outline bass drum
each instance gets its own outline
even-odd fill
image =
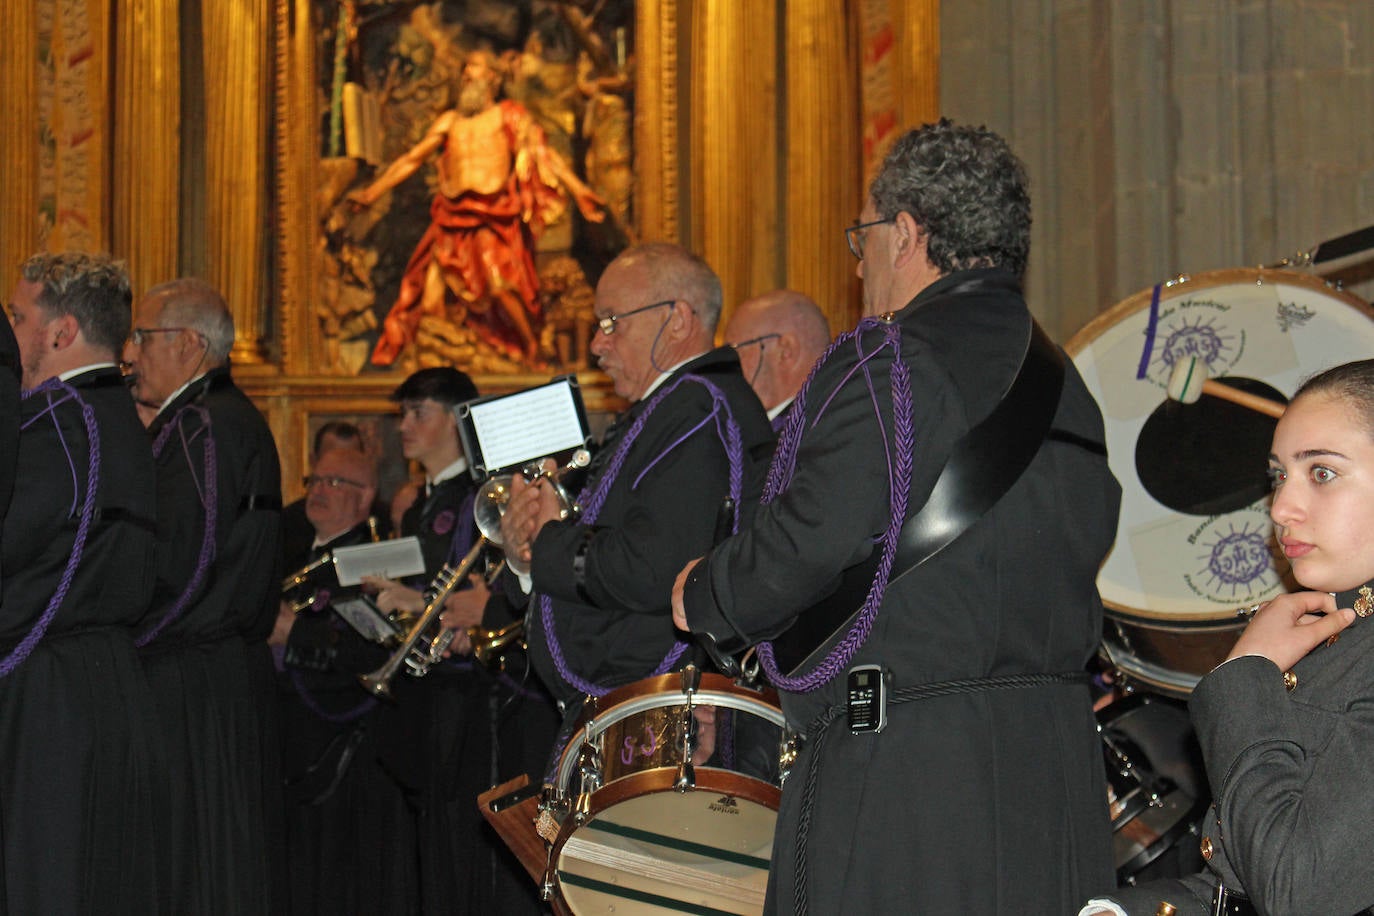
[[[1191,406],[1169,400],[1166,390],[1175,364],[1195,357],[1213,379],[1273,400],[1286,401],[1302,380],[1320,370],[1374,353],[1374,316],[1364,302],[1309,275],[1285,271],[1236,269],[1181,277],[1139,292],[1098,317],[1068,341],[1065,347],[1103,411],[1110,465],[1124,492],[1116,540],[1097,581],[1107,611],[1103,648],[1111,663],[1131,683],[1176,696],[1187,696],[1199,678],[1224,659],[1245,622],[1236,611],[1292,588],[1268,518],[1267,460],[1275,419],[1207,395]]]
[[[645,679],[589,701],[557,765],[551,809],[558,828],[540,831],[552,842],[546,886],[552,889],[556,910],[570,914],[762,913],[781,783],[779,758],[785,723],[775,693],[748,690],[717,674],[696,674],[691,671]]]

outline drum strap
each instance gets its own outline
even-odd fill
[[[888,587],[955,541],[990,510],[1016,483],[1051,434],[1051,426],[1059,404],[1065,370],[1064,356],[1032,318],[1029,341],[1020,367],[997,406],[956,443],[923,507],[902,525]],[[873,582],[879,559],[877,550],[870,559],[843,571],[837,589],[827,598],[803,612],[791,628],[772,641],[779,667],[794,677],[818,664],[821,652],[837,633],[843,633],[857,616]]]
[[[794,913],[804,916],[808,907],[807,872],[807,839],[821,768],[823,745],[831,724],[846,712],[848,704],[832,704],[810,723],[804,736],[804,746],[812,746],[804,784],[795,841],[794,882]],[[895,689],[890,694],[888,705],[895,705],[938,697],[979,692],[1089,683],[1091,676],[1084,670],[1071,672],[1010,675],[950,680]]]

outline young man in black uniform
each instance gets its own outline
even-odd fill
[[[131,294],[125,267],[102,257],[43,254],[26,261],[7,308],[20,359],[0,374],[22,367],[23,398],[19,420],[22,431],[0,449],[17,448],[17,479],[0,540],[0,731],[0,909],[15,913],[62,912],[159,913],[158,854],[164,852],[155,819],[167,775],[156,754],[159,736],[152,714],[154,701],[134,646],[134,633],[147,624],[154,583],[156,496],[152,454],[115,361],[129,331]]]

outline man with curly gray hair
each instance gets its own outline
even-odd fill
[[[1030,205],[1024,168],[996,133],[943,120],[899,137],[874,181],[858,221],[844,232],[863,281],[864,319],[829,351],[795,400],[755,523],[682,571],[675,589],[675,622],[730,649],[756,642],[791,727],[807,736],[783,789],[767,893],[770,912],[1050,913],[1075,911],[1085,890],[1113,877],[1103,769],[1084,668],[1099,641],[1102,611],[1094,577],[1115,533],[1120,491],[1107,466],[1100,412],[1074,368],[1035,326],[1019,288],[1029,249]]]

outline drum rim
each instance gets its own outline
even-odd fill
[[[1342,301],[1356,308],[1374,321],[1374,306],[1345,290],[1336,288],[1320,277],[1309,273],[1260,267],[1256,268],[1230,268],[1179,274],[1161,282],[1161,299],[1174,297],[1180,289],[1206,289],[1224,286],[1249,284],[1262,285],[1267,282],[1281,285],[1300,286]],[[1104,330],[1118,324],[1122,318],[1148,307],[1153,297],[1154,285],[1137,291],[1095,317],[1071,336],[1062,347],[1071,358],[1075,358],[1088,346],[1102,336]]]
[[[576,767],[581,746],[590,737],[594,739],[616,723],[639,712],[674,706],[686,706],[689,695],[693,705],[730,709],[756,715],[785,731],[787,725],[779,704],[768,700],[778,698],[775,691],[756,691],[739,685],[722,675],[702,675],[701,688],[690,694],[681,691],[681,676],[669,674],[637,682],[601,697],[602,701],[614,698],[619,694],[621,698],[598,714],[589,714],[586,708],[579,716],[556,769],[555,786],[561,791],[566,791]],[[652,683],[672,683],[677,685],[677,690],[628,689]],[[617,782],[631,777],[621,777]]]
[[[1220,609],[1212,612],[1190,613],[1180,620],[1180,614],[1125,605],[1103,598],[1105,616],[1127,623],[1149,627],[1156,630],[1183,632],[1216,631],[1220,632],[1234,627],[1242,628],[1248,620],[1240,615],[1241,608]]]
[[[588,820],[592,819],[624,801],[643,796],[668,793],[681,794],[676,787],[678,767],[657,767],[625,776],[592,793],[589,803]],[[781,788],[764,780],[721,768],[696,767],[696,783],[689,791],[728,795],[751,802],[777,813],[781,800]],[[568,841],[585,824],[576,824],[570,815],[559,827],[559,833],[549,852],[550,872],[556,901],[563,903],[560,862],[562,851]]]

